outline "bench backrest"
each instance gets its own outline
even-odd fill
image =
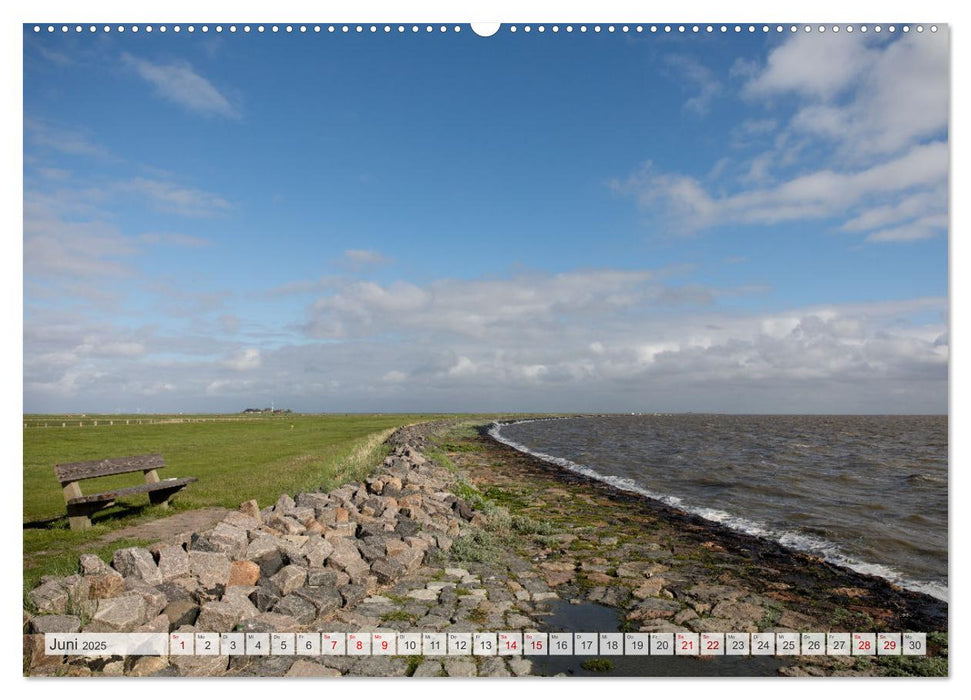
[[[62,485],[82,480],[133,472],[141,472],[165,467],[164,458],[159,454],[153,454],[102,460],[60,464],[53,466],[56,477]]]

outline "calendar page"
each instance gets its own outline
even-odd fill
[[[593,21],[564,21],[561,14],[482,24],[395,10],[379,22],[279,12],[267,4],[259,22],[226,6],[201,23],[159,9],[154,22],[74,8],[61,17],[39,9],[22,22],[23,108],[23,675],[29,677],[384,678],[948,676],[950,27],[949,23],[645,21],[646,8]],[[898,18],[937,20],[918,6]]]

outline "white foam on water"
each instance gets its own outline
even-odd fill
[[[494,422],[487,433],[494,439],[516,450],[554,464],[570,471],[608,484],[621,490],[641,495],[725,526],[738,532],[774,541],[787,548],[816,556],[830,563],[848,568],[859,573],[879,577],[907,590],[926,594],[943,601],[948,602],[948,588],[936,582],[909,579],[900,572],[888,566],[866,562],[846,554],[835,544],[822,538],[787,530],[774,529],[762,523],[735,515],[723,510],[686,503],[681,497],[654,492],[631,479],[602,473],[592,467],[534,450],[501,434],[501,426],[562,419],[558,418],[537,419],[528,419],[503,423]]]

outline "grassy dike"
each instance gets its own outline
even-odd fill
[[[25,588],[32,587],[43,574],[61,575],[75,571],[78,554],[89,551],[105,556],[120,547],[146,543],[126,538],[102,545],[97,540],[114,531],[184,511],[214,506],[236,508],[241,502],[255,498],[262,506],[274,503],[281,494],[320,489],[327,490],[362,477],[380,463],[387,451],[384,441],[396,427],[435,418],[427,415],[285,415],[250,416],[87,416],[83,418],[60,416],[25,416],[23,435],[23,532]],[[145,496],[137,496],[95,515],[91,530],[73,531],[68,529],[62,492],[52,470],[53,464],[159,452],[168,464],[161,477],[195,476],[200,480],[177,494],[168,510],[149,506]],[[138,474],[82,482],[84,493],[95,493],[113,486],[138,484]]]

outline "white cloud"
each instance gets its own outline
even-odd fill
[[[755,188],[719,196],[710,193],[703,183],[689,176],[657,171],[650,162],[623,181],[614,181],[611,186],[619,193],[634,196],[642,207],[665,217],[683,234],[714,226],[736,223],[771,224],[790,221],[827,219],[851,214],[855,220],[865,215],[875,198],[888,199],[921,190],[919,197],[931,197],[942,190],[948,174],[948,146],[941,141],[916,146],[900,157],[862,169],[839,171],[823,169],[803,174],[770,187]]]
[[[179,247],[199,248],[208,246],[213,243],[208,239],[190,235],[177,233],[144,233],[138,237],[141,242],[152,245],[165,245]]]
[[[318,300],[311,307],[311,317],[305,327],[310,336],[325,338],[356,337],[379,329],[383,332],[409,332],[421,328],[434,328],[441,332],[480,337],[491,336],[515,328],[516,332],[533,332],[531,327],[555,325],[560,314],[595,314],[629,306],[643,299],[659,297],[664,290],[659,284],[650,284],[655,274],[650,271],[598,270],[546,275],[539,274],[506,279],[461,281],[457,280],[440,280],[424,286],[399,281],[385,286],[370,281],[350,282]]]
[[[471,359],[465,356],[461,356],[451,368],[450,367],[447,373],[449,377],[463,377],[472,376],[477,373],[479,368],[477,366]]]
[[[637,172],[611,182],[614,191],[635,198],[641,208],[673,234],[686,234],[713,227],[734,224],[774,225],[787,222],[836,220],[836,229],[863,234],[863,240],[874,243],[932,238],[946,230],[946,188],[949,156],[946,135],[949,85],[947,36],[904,36],[895,38],[815,32],[795,35],[771,50],[763,66],[753,62],[733,69],[733,76],[744,80],[743,96],[765,108],[764,116],[747,118],[731,131],[734,148],[752,151],[747,158],[709,170],[705,178],[659,169],[647,161]],[[759,147],[768,140],[769,148]]]
[[[622,410],[843,411],[946,411],[948,355],[946,299],[930,298],[867,304],[840,304],[793,308],[773,313],[727,313],[713,305],[691,304],[673,313],[657,301],[662,295],[648,276],[633,282],[627,272],[601,270],[587,275],[587,284],[538,275],[501,280],[440,281],[416,286],[428,303],[403,313],[386,306],[383,295],[365,295],[359,306],[328,310],[335,320],[356,332],[349,340],[230,347],[208,336],[160,335],[156,329],[128,329],[74,319],[28,315],[24,324],[24,388],[26,409],[85,410],[106,402],[108,406],[140,406],[160,410],[234,410],[284,399],[298,410]],[[612,306],[604,300],[618,284],[629,294],[624,305]],[[361,288],[349,281],[343,291],[345,298]],[[371,314],[371,326],[359,323],[364,308]],[[520,295],[506,304],[496,303],[506,294]],[[587,298],[580,294],[582,286],[595,289]]]
[[[754,74],[743,90],[751,96],[762,97],[780,92],[793,92],[819,98],[832,98],[852,85],[861,71],[867,68],[872,62],[866,42],[858,35],[811,32],[797,34],[770,52],[764,70],[749,68]]]
[[[234,119],[240,119],[240,113],[237,107],[208,80],[197,73],[187,61],[177,61],[166,65],[155,63],[124,53],[121,58],[124,65],[134,70],[154,87],[159,95],[190,111],[207,116],[218,116]]]
[[[223,366],[236,371],[245,371],[254,370],[260,367],[262,363],[262,358],[260,350],[256,348],[246,348],[235,353],[222,362]]]
[[[25,118],[24,123],[25,136],[30,143],[48,149],[74,156],[85,156],[103,159],[110,158],[109,152],[102,146],[92,142],[86,134],[78,130],[37,119]]]
[[[131,241],[86,202],[75,200],[84,198],[82,192],[56,192],[48,195],[26,190],[24,197],[23,227],[24,239],[24,274],[27,281],[43,280],[52,285],[51,289],[63,288],[64,283],[127,276],[133,272],[129,259],[137,250]]]
[[[882,229],[869,234],[865,239],[869,242],[905,242],[921,240],[935,237],[947,228],[948,223],[946,215],[925,216],[896,227]]]
[[[712,100],[721,93],[722,88],[720,83],[714,76],[711,70],[689,55],[675,54],[665,56],[665,63],[677,73],[679,79],[683,81],[688,89],[694,93],[683,105],[684,110],[703,116],[709,112]]]
[[[821,99],[808,102],[792,119],[792,130],[830,139],[838,144],[845,158],[860,161],[897,153],[922,140],[940,137],[948,122],[949,86],[949,60],[947,42],[943,37],[908,36],[886,44],[872,44],[856,39],[851,42],[858,46],[858,59],[837,73],[851,92],[845,99],[833,99],[833,95],[819,95]],[[826,42],[806,41],[822,37],[799,37],[804,43],[801,53],[810,45],[819,43],[812,56],[802,56],[807,61],[819,60],[819,54],[827,52]],[[757,85],[768,72],[749,85]],[[845,42],[848,37],[842,36],[835,43]],[[784,51],[787,45],[776,51]]]
[[[392,260],[378,252],[364,249],[349,249],[344,251],[344,259],[354,266],[358,267],[390,264]]]
[[[218,195],[201,190],[188,187],[171,182],[140,177],[136,177],[128,181],[117,185],[118,190],[137,193],[148,198],[155,208],[161,211],[194,218],[206,218],[220,215],[231,209],[230,203]]]

